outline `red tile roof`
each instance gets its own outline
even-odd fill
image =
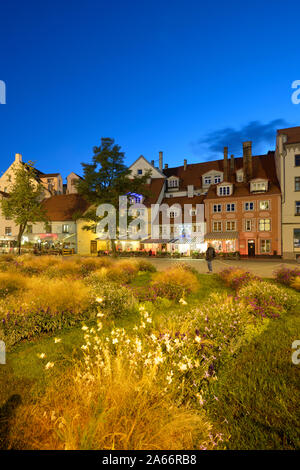
[[[57,195],[46,199],[42,202],[42,205],[46,211],[47,217],[50,221],[69,221],[73,220],[74,214],[80,213],[84,213],[87,209],[89,207],[89,203],[81,196],[77,194],[65,194],[61,195]]]
[[[277,130],[277,134],[282,134],[287,136],[287,142],[288,144],[295,143],[300,143],[300,126],[296,127],[295,127]]]
[[[145,199],[144,204],[146,207],[150,207],[152,203],[153,204],[157,203],[157,201],[161,192],[165,182],[165,178],[153,178],[152,180],[151,178],[151,183],[145,185],[145,189],[149,192],[149,194]]]
[[[267,179],[269,182],[269,188],[267,194],[281,194],[279,183],[277,178],[274,155],[274,152],[270,152],[265,155],[253,156],[253,172],[252,179],[260,178],[263,179]],[[254,195],[250,191],[250,183],[237,183],[232,178],[233,186],[233,192],[232,196],[244,197],[245,196]],[[206,198],[208,199],[221,198],[216,193],[216,189],[218,185],[211,185],[207,193]],[[242,158],[237,158],[237,167],[239,164],[242,168]]]

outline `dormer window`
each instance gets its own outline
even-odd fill
[[[211,177],[205,177],[204,180],[204,184],[206,185],[210,185],[211,183]]]
[[[268,187],[268,183],[265,179],[264,181],[251,181],[250,186],[250,191],[253,192],[263,192],[267,191]]]
[[[179,184],[179,179],[174,177],[170,177],[172,178],[168,179],[168,188],[178,188]]]
[[[231,186],[229,185],[225,185],[227,186],[219,186],[218,189],[218,195],[221,196],[227,196],[231,194]]]
[[[221,176],[215,176],[214,181],[215,184],[217,184],[221,182]]]
[[[236,181],[239,182],[243,182],[243,170],[241,169],[237,171],[236,174]]]
[[[142,169],[138,169],[137,172],[138,175],[142,175],[143,174],[143,170]]]

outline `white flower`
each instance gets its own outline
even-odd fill
[[[183,363],[181,363],[179,364],[179,368],[182,372],[183,371],[187,370],[187,365]]]
[[[54,338],[54,342],[57,343],[61,342],[61,338]]]
[[[82,344],[81,349],[86,350],[88,348],[87,345],[83,345]]]
[[[100,297],[97,297],[96,300],[98,303],[102,303],[104,299]]]
[[[201,337],[200,336],[196,336],[195,339],[196,342],[199,343],[201,342]]]
[[[83,327],[82,325],[82,330],[84,331],[88,330],[88,328],[85,324]]]
[[[54,363],[52,362],[48,362],[45,367],[45,369],[49,369],[53,367],[54,365]]]
[[[118,339],[116,338],[115,338],[112,340],[112,344],[114,344],[118,343]]]
[[[187,305],[187,303],[182,297],[179,301],[179,303],[183,305]]]
[[[42,359],[46,357],[46,354],[45,353],[42,353],[37,355],[40,359]]]

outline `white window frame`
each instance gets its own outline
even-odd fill
[[[271,204],[270,205],[270,200],[260,200],[259,203],[259,210],[263,211],[266,210],[270,210]],[[267,208],[263,208],[260,206],[264,203],[267,203],[268,205],[268,207]]]
[[[271,218],[261,218],[263,219],[259,219],[258,226],[258,231],[263,232],[269,232],[271,231]],[[270,221],[269,222],[270,229],[269,227],[268,231],[265,227],[267,223],[266,221]],[[263,223],[264,228],[262,230],[261,225],[262,221]]]
[[[235,212],[236,210],[236,204],[234,203],[226,203],[226,212]]]
[[[248,202],[244,202],[244,211],[249,212],[251,212],[255,210],[255,205],[254,201],[246,201]],[[251,204],[253,204],[253,208],[251,209],[249,206],[248,210],[246,206],[248,203],[250,207],[250,203]]]
[[[212,231],[215,232],[222,232],[222,221],[213,221]],[[220,228],[221,227],[219,231],[219,229],[215,230],[215,224],[220,224]]]
[[[213,213],[218,213],[222,212],[222,204],[213,204]],[[217,210],[214,209],[217,208]],[[219,209],[220,207],[220,211]]]

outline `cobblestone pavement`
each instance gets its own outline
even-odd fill
[[[218,272],[230,266],[244,269],[262,277],[274,277],[274,272],[282,266],[290,268],[300,267],[296,261],[283,260],[279,259],[261,260],[253,259],[255,260],[243,260],[213,260],[213,271]],[[185,263],[190,265],[197,269],[199,273],[206,273],[208,272],[206,261],[202,259],[169,259],[149,258],[149,261],[151,261],[159,271],[167,269],[179,263]]]

